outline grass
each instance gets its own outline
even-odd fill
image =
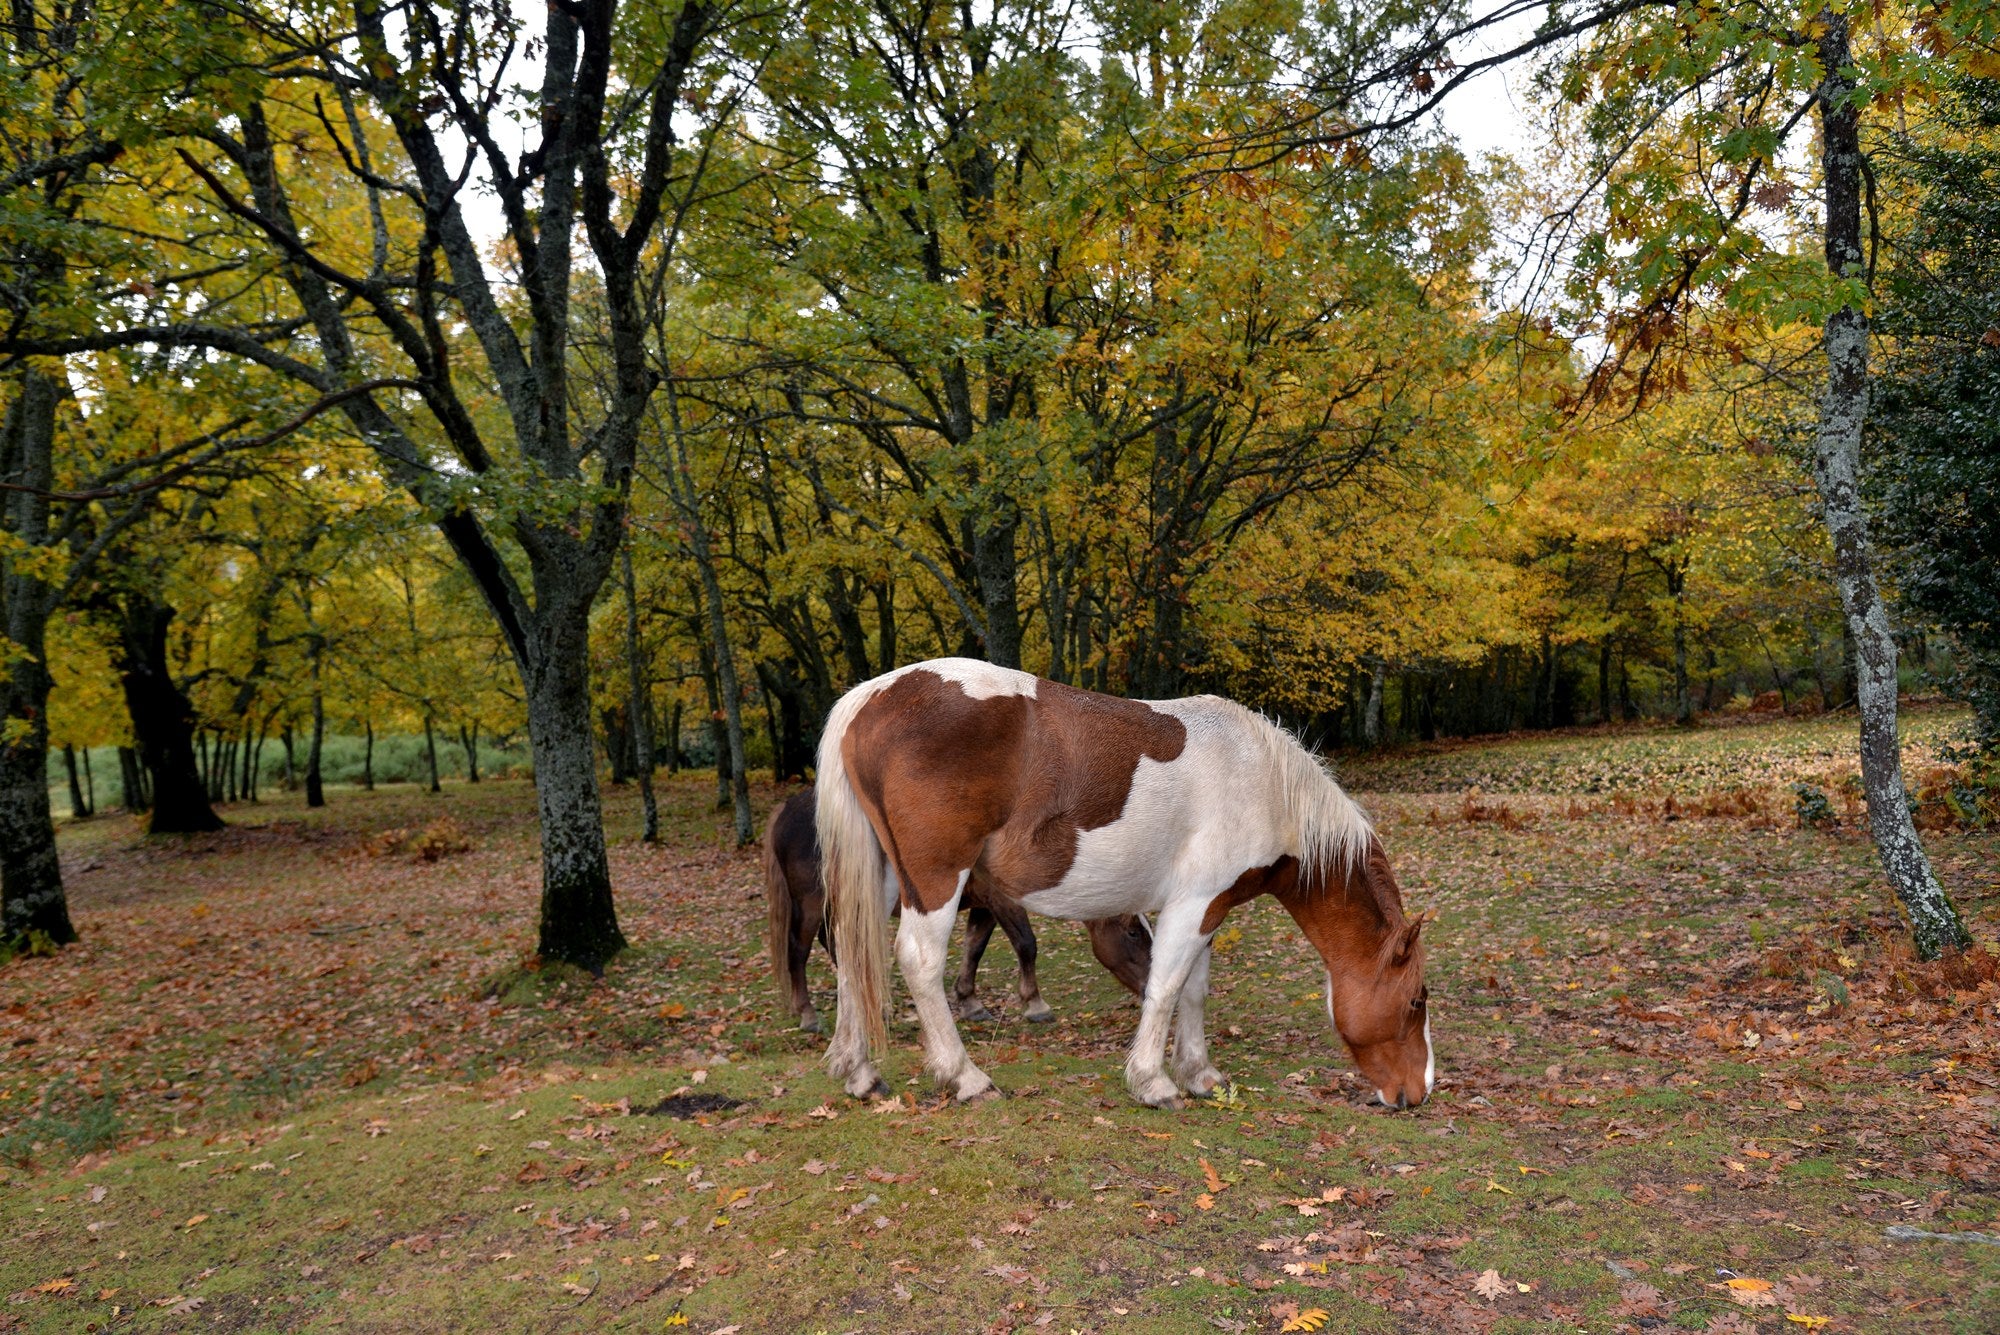
[[[1851,827],[1795,829],[1785,786],[1837,742],[1838,723],[1814,719],[1669,735],[1614,733],[1544,742],[1567,763],[1614,772],[1669,745],[1628,808],[1494,775],[1560,773],[1517,739],[1345,766],[1379,819],[1411,904],[1442,912],[1430,940],[1441,1087],[1413,1114],[1371,1112],[1319,1009],[1319,978],[1287,918],[1268,902],[1237,911],[1221,934],[1210,1030],[1233,1097],[1173,1114],[1131,1104],[1119,1068],[1136,1012],[1069,925],[1042,925],[1042,977],[1057,1023],[1019,1023],[1005,950],[990,955],[982,991],[1000,1020],[965,1030],[972,1053],[1012,1097],[961,1109],[917,1077],[914,1024],[893,1028],[893,1102],[851,1103],[817,1066],[821,1043],[785,1023],[761,955],[756,860],[729,847],[703,777],[664,786],[667,844],[641,847],[630,792],[609,794],[622,921],[636,946],[599,980],[529,964],[536,885],[531,794],[520,784],[336,795],[319,813],[285,802],[234,810],[222,836],[149,842],[113,819],[65,828],[62,846],[83,946],[0,966],[0,1222],[0,1330],[677,1331],[1089,1331],[1275,1330],[1299,1310],[1323,1309],[1333,1330],[1807,1329],[1786,1316],[1829,1318],[1828,1330],[1991,1330],[2000,1316],[2000,1246],[1889,1237],[1889,1226],[2000,1233],[1998,983],[1910,961],[1868,846]],[[1940,873],[1989,944],[2000,924],[1994,833],[1929,835]],[[426,860],[390,832],[426,830],[447,814],[468,847]],[[1701,807],[1714,774],[1776,794],[1768,805]],[[1427,790],[1368,780],[1382,772],[1420,774]],[[1510,814],[1462,798],[1475,781]]]

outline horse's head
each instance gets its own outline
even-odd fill
[[[1392,929],[1372,959],[1362,958],[1327,976],[1327,1002],[1330,1017],[1364,1076],[1374,1085],[1383,1104],[1396,1109],[1414,1107],[1426,1100],[1435,1082],[1435,1061],[1430,1032],[1421,930],[1429,918],[1420,914]]]
[[[1418,1106],[1429,1096],[1435,1081],[1435,1061],[1431,1044],[1421,932],[1431,915],[1405,916],[1397,883],[1380,841],[1371,835],[1364,856],[1347,871],[1303,878],[1277,894],[1319,952],[1327,969],[1326,999],[1330,1019],[1385,1105],[1398,1109]]]

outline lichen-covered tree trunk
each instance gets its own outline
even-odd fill
[[[0,942],[19,941],[32,931],[59,945],[78,939],[68,915],[47,788],[48,696],[52,683],[46,667],[46,626],[52,603],[47,584],[7,555],[11,544],[0,545]],[[0,433],[0,478],[19,487],[0,493],[0,535],[32,551],[46,540],[50,516],[45,493],[52,485],[54,434],[60,387],[48,377],[30,370],[19,375]]]
[[[625,945],[614,902],[603,829],[588,678],[588,598],[580,610],[566,617],[549,613],[539,620],[526,674],[528,719],[540,819],[543,878],[538,950],[543,958],[568,962],[599,972]]]
[[[1823,332],[1828,374],[1814,448],[1814,474],[1834,555],[1834,576],[1855,650],[1855,693],[1860,715],[1860,762],[1871,830],[1885,871],[1907,914],[1918,954],[1927,960],[1972,944],[1970,935],[1935,875],[1912,823],[1901,766],[1897,724],[1897,650],[1875,576],[1867,520],[1860,501],[1858,474],[1869,387],[1869,334],[1866,314],[1851,304],[1831,314]],[[1826,74],[1819,95],[1826,205],[1825,259],[1835,276],[1858,277],[1864,273],[1860,210],[1863,163],[1859,142],[1858,93],[1853,79],[1846,16],[1823,10],[1820,55]]]

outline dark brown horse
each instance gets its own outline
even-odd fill
[[[825,894],[814,817],[815,795],[809,786],[786,799],[771,813],[762,846],[768,909],[768,945],[775,977],[792,1013],[807,1033],[821,1030],[807,987],[806,970],[815,937],[831,951],[824,915]],[[1007,901],[991,903],[971,888],[962,907],[969,910],[964,961],[954,989],[955,1010],[960,1019],[979,1023],[994,1018],[976,997],[976,972],[996,926],[1005,933],[1020,963],[1019,993],[1027,1021],[1045,1024],[1055,1016],[1041,996],[1036,975],[1037,941],[1026,911]],[[1130,992],[1142,996],[1150,964],[1150,933],[1137,914],[1087,923],[1094,957]]]

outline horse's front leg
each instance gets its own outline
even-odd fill
[[[991,1078],[971,1062],[955,1026],[943,983],[943,972],[948,958],[950,937],[957,915],[965,877],[961,875],[958,889],[938,908],[927,913],[911,904],[904,907],[897,937],[898,960],[918,1013],[927,1068],[935,1079],[961,1101],[978,1097],[993,1089]]]
[[[1226,1085],[1225,1079],[1210,1060],[1205,1030],[1205,1001],[1212,958],[1212,944],[1205,942],[1183,986],[1175,1013],[1173,1076],[1179,1087],[1194,1096],[1207,1096]]]
[[[1031,1023],[1049,1023],[1055,1019],[1053,1011],[1040,994],[1036,969],[1038,954],[1037,938],[1027,912],[1016,904],[1003,902],[994,908],[993,913],[1000,927],[1006,935],[1017,957],[1019,970],[1018,993],[1023,1006],[1023,1017]]]
[[[1199,930],[1205,903],[1170,904],[1161,914],[1153,935],[1151,964],[1143,997],[1141,1018],[1126,1065],[1128,1091],[1142,1103],[1161,1108],[1181,1108],[1180,1088],[1163,1068],[1168,1028],[1191,973],[1206,956],[1209,938]]]

